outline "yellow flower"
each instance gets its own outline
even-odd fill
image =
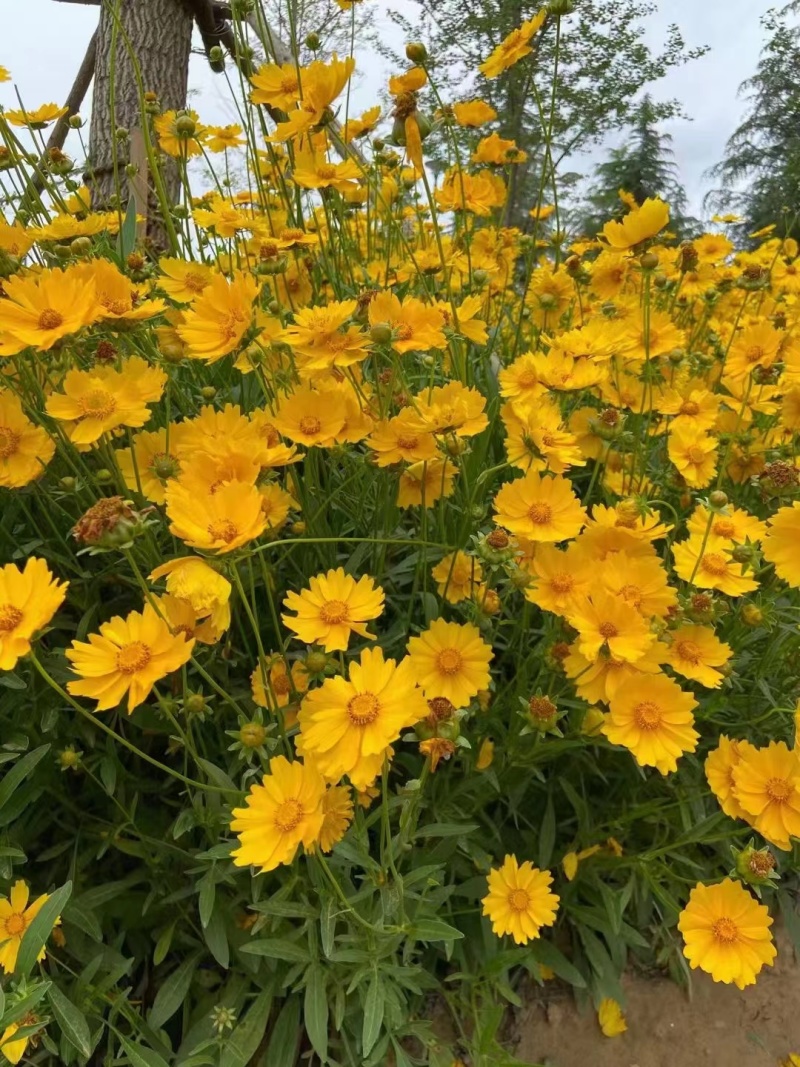
[[[0,1052],[11,1065],[17,1064],[21,1061],[31,1037],[15,1038],[16,1033],[22,1029],[40,1022],[37,1017],[31,1013],[27,1013],[19,1022],[10,1024],[3,1032],[0,1038]]]
[[[682,579],[699,588],[716,589],[731,597],[741,596],[758,588],[758,582],[748,573],[743,573],[743,565],[735,562],[730,555],[730,543],[712,535],[707,540],[700,534],[693,534],[681,543],[673,544],[672,549],[676,572]]]
[[[170,560],[158,566],[149,576],[151,582],[165,577],[167,592],[175,597],[189,602],[198,618],[209,618],[213,628],[221,633],[229,628],[231,619],[230,598],[232,588],[230,582],[206,562],[198,557],[190,556]]]
[[[409,639],[408,646],[409,658],[413,666],[415,675],[428,700],[440,697],[447,699],[458,709],[467,706],[480,690],[489,688],[490,680],[489,664],[493,656],[491,646],[484,642],[477,627],[470,623],[460,624],[446,621],[440,618],[433,621],[427,630]]]
[[[521,26],[513,30],[493,51],[487,59],[479,65],[478,70],[487,78],[494,78],[532,52],[530,41],[543,25],[547,16],[547,9],[543,8],[530,20],[523,22]]]
[[[88,264],[81,264],[73,269],[76,277],[95,289],[98,306],[97,313],[100,320],[106,322],[120,321],[133,322],[151,318],[164,312],[167,306],[161,298],[141,300],[141,289],[136,286],[109,261],[102,259],[94,259]]]
[[[126,618],[116,616],[100,626],[99,633],[89,634],[88,642],[74,641],[66,653],[74,673],[80,680],[67,682],[68,691],[75,696],[84,696],[97,701],[96,712],[117,707],[127,694],[129,714],[147,698],[156,682],[178,669],[190,659],[195,642],[184,634],[173,634],[167,622],[159,616],[153,606],[147,603],[141,612],[130,612]]]
[[[279,122],[275,131],[268,139],[272,142],[285,142],[307,133],[321,122],[325,115],[325,111],[341,93],[355,68],[355,61],[351,56],[341,61],[335,52],[328,64],[318,60],[301,69],[302,96],[296,108],[288,110],[288,121]]]
[[[520,536],[525,537],[535,542],[556,542],[566,540],[577,535],[586,521],[586,514],[567,479],[560,476],[544,477],[535,472],[530,472],[524,477],[505,484],[496,495],[494,502],[497,524]]]
[[[436,581],[439,594],[449,602],[455,604],[472,597],[483,576],[481,563],[476,557],[467,555],[463,550],[446,555],[432,570],[432,577]]]
[[[184,314],[182,323],[177,328],[178,335],[187,347],[190,358],[204,359],[212,364],[238,347],[253,320],[253,303],[259,291],[258,283],[249,274],[237,273],[230,282],[223,274],[214,275]]]
[[[717,748],[709,752],[704,765],[705,774],[710,787],[717,799],[723,812],[731,818],[748,821],[748,816],[740,804],[736,796],[733,772],[745,752],[751,747],[748,742],[731,740],[725,735],[720,735]]]
[[[363,136],[372,130],[380,118],[381,112],[381,106],[377,105],[364,111],[361,116],[353,118],[348,118],[343,124],[341,133],[343,141],[348,144],[355,139]]]
[[[452,111],[456,121],[460,125],[466,127],[478,127],[494,120],[497,116],[496,110],[483,100],[478,99],[470,101],[457,103],[452,106]]]
[[[488,424],[488,419],[485,413],[486,399],[477,389],[466,387],[457,380],[442,386],[438,386],[415,398],[413,405],[417,420],[411,415],[407,415],[407,424],[420,433],[453,434],[458,437],[472,436],[481,432]]]
[[[300,733],[298,748],[305,758],[312,758],[324,777],[334,782],[347,775],[356,789],[362,791],[373,783],[401,732],[427,715],[429,710],[421,690],[416,687],[415,668],[409,656],[398,663],[391,659],[385,660],[381,648],[363,649],[359,661],[349,664],[349,680],[339,676],[326,679],[320,687],[312,690],[304,697],[299,715]]]
[[[251,687],[253,699],[258,706],[269,709],[274,713],[279,709],[284,708],[288,705],[294,694],[302,696],[309,688],[309,672],[301,660],[295,660],[291,665],[291,670],[287,669],[287,661],[282,655],[274,654],[265,661],[259,661],[251,674]]]
[[[388,325],[393,332],[391,344],[398,353],[403,354],[412,351],[426,351],[432,348],[446,348],[447,341],[442,330],[444,323],[441,313],[436,307],[428,305],[413,297],[407,297],[402,301],[392,292],[384,291],[378,293],[370,302],[368,309],[368,317],[370,326]]]
[[[678,928],[684,939],[684,954],[693,969],[701,968],[717,982],[734,983],[740,990],[754,983],[763,966],[771,966],[777,954],[770,928],[773,921],[766,906],[759,904],[739,882],[727,878],[718,885],[698,885],[691,891],[688,902],[678,919]]]
[[[169,110],[153,118],[153,125],[157,135],[160,149],[166,154],[176,158],[187,159],[202,154],[202,142],[205,136],[205,129],[199,122],[199,118],[196,112],[192,110],[179,111]]]
[[[647,198],[642,205],[629,211],[621,221],[611,221],[606,223],[600,234],[612,248],[619,250],[627,250],[654,236],[667,226],[670,217],[669,206],[658,198]]]
[[[619,597],[645,618],[666,617],[677,603],[677,592],[668,585],[668,576],[659,559],[653,555],[632,555],[623,551],[609,554],[604,561],[600,574],[602,583],[607,591]],[[593,563],[592,554],[583,549],[579,541],[577,551],[583,558],[587,567]]]
[[[602,649],[615,660],[634,663],[643,657],[655,640],[655,635],[650,629],[648,621],[621,596],[600,589],[592,592],[590,596],[567,607],[567,617],[570,623],[579,632],[578,647],[580,652],[587,660],[594,660]]]
[[[288,592],[284,600],[285,607],[298,614],[281,616],[284,623],[305,644],[321,643],[327,652],[347,649],[351,632],[356,632],[360,637],[375,640],[366,627],[367,622],[380,616],[384,605],[384,591],[367,575],[357,580],[340,568],[310,578],[309,588],[300,593]]]
[[[577,874],[580,862],[592,856],[601,851],[601,845],[594,845],[577,853],[572,851],[565,854],[562,860],[562,866],[564,874],[568,881],[573,881]]]
[[[332,447],[344,429],[347,419],[347,411],[343,395],[332,391],[325,394],[324,403],[320,393],[309,386],[301,386],[281,401],[273,420],[276,430],[291,440],[307,446]]]
[[[170,424],[169,430],[141,431],[132,437],[132,447],[116,449],[115,456],[126,484],[130,490],[140,493],[153,503],[164,504],[166,497],[166,486],[169,480],[179,477],[182,469],[179,457],[180,441],[185,432],[186,424]]]
[[[406,468],[401,474],[398,486],[397,505],[402,508],[416,506],[432,507],[439,499],[451,496],[454,490],[454,480],[459,468],[448,458],[436,457],[429,461],[415,463]]]
[[[685,480],[686,484],[694,488],[701,488],[710,484],[716,472],[717,452],[718,441],[714,438],[692,427],[688,428],[676,425],[672,426],[668,441],[668,454],[671,461]]]
[[[44,104],[33,110],[6,110],[3,117],[7,120],[9,124],[19,128],[29,127],[33,129],[43,129],[51,123],[56,121],[68,112],[66,105],[61,107],[53,103]]]
[[[41,476],[55,453],[55,443],[46,430],[29,421],[24,413],[20,399],[9,390],[0,389],[0,487],[12,489],[23,487]]]
[[[296,184],[307,189],[317,189],[332,188],[340,192],[345,192],[358,184],[362,175],[361,170],[355,160],[349,158],[337,163],[331,163],[323,153],[297,152],[292,177]]]
[[[52,575],[45,560],[29,556],[22,571],[12,562],[0,568],[0,670],[13,671],[19,658],[29,653],[33,636],[47,625],[63,603],[69,583],[61,583]]]
[[[789,749],[785,743],[772,741],[765,747],[756,749],[753,745],[739,746],[739,759],[732,769],[734,787],[733,792],[747,819],[760,834],[783,851],[791,849],[791,838],[800,837],[800,756],[797,751]]]
[[[479,749],[475,764],[475,769],[480,772],[489,768],[493,762],[494,756],[494,741],[490,738],[484,738]]]
[[[491,134],[481,139],[470,158],[472,162],[480,164],[488,164],[500,166],[525,162],[527,158],[527,153],[519,148],[514,140],[502,139],[496,131]]]
[[[288,63],[281,66],[270,63],[261,66],[250,78],[253,89],[250,95],[251,103],[262,104],[288,113],[300,98],[300,86],[298,70],[294,63]]]
[[[669,633],[670,642],[664,654],[664,661],[668,663],[676,673],[699,682],[704,686],[710,688],[718,688],[722,683],[723,675],[717,668],[727,663],[732,653],[730,646],[720,641],[710,627],[686,624]]]
[[[12,887],[8,898],[0,898],[0,965],[6,973],[12,973],[16,966],[18,952],[24,935],[31,923],[48,899],[49,894],[43,894],[29,905],[29,889],[24,881],[18,880]],[[43,948],[38,957],[39,961],[46,956]]]
[[[524,944],[541,936],[542,927],[554,925],[560,897],[550,891],[553,879],[550,872],[534,868],[529,860],[519,864],[515,856],[507,854],[501,867],[490,870],[488,877],[488,895],[482,899],[483,914],[491,920],[493,932],[500,937],[509,933],[517,944]]]
[[[436,440],[431,432],[420,432],[417,426],[419,420],[413,408],[407,407],[391,419],[377,422],[373,428],[367,442],[374,452],[374,461],[378,467],[384,467],[403,462],[414,464],[432,460],[437,454]]]
[[[96,320],[98,309],[97,300],[93,287],[82,280],[73,268],[68,270],[44,269],[36,274],[14,276],[3,281],[6,299],[0,300],[0,355],[15,355],[30,346],[40,351],[48,351],[59,340],[82,329]]]
[[[332,367],[347,367],[363,360],[369,355],[370,338],[355,325],[350,325],[343,332],[343,327],[355,312],[357,305],[355,300],[341,301],[332,301],[321,307],[298,309],[294,315],[294,323],[279,333],[276,340],[289,344],[300,357],[304,371],[326,370]]]
[[[768,369],[778,358],[782,342],[785,338],[785,333],[776,329],[766,320],[745,328],[736,335],[730,346],[725,363],[725,374],[734,380],[745,379],[757,368]]]
[[[166,510],[170,525],[170,532],[190,547],[222,554],[229,552],[261,536],[266,527],[266,518],[262,509],[262,496],[254,485],[230,480],[215,491],[200,492],[196,486],[179,482],[170,482],[166,492]]]
[[[0,250],[7,252],[16,257],[21,258],[29,251],[35,241],[32,236],[18,221],[11,224],[0,218]]]
[[[628,1027],[621,1008],[618,1002],[610,998],[604,998],[600,1003],[597,1010],[598,1020],[603,1035],[610,1038],[616,1037],[627,1031]]]
[[[4,66],[0,66],[0,83],[10,81],[11,77],[10,72]]]
[[[159,267],[163,276],[158,278],[158,287],[174,300],[181,303],[189,303],[201,294],[216,275],[212,267],[207,264],[163,256],[159,261]]]
[[[800,505],[800,501],[795,500],[792,505],[780,509],[769,520],[767,534],[763,542],[763,551],[765,559],[774,565],[777,575],[794,588],[800,588]]]
[[[62,383],[63,394],[52,394],[46,404],[46,412],[55,418],[69,423],[67,431],[72,442],[78,446],[88,446],[99,440],[104,434],[120,426],[138,427],[144,425],[151,416],[147,405],[160,399],[167,377],[161,369],[149,366],[140,356],[134,356],[125,361],[120,371],[111,366],[100,366],[87,371],[73,369],[67,372]]]
[[[603,732],[612,744],[619,744],[629,749],[640,766],[654,766],[662,775],[677,770],[677,760],[683,753],[695,751],[699,736],[694,728],[693,710],[698,704],[691,694],[681,690],[676,683],[662,674],[650,677],[633,678],[623,682],[609,702],[610,709],[603,726]]]
[[[206,146],[210,152],[225,152],[227,149],[241,147],[246,143],[241,126],[236,123],[223,126],[215,126],[207,127],[205,131],[207,139]]]
[[[742,543],[748,540],[761,541],[767,533],[767,527],[765,523],[741,509],[729,505],[724,511],[719,513],[713,512],[700,503],[686,523],[688,532],[704,537],[707,528],[714,538],[731,542],[730,548],[733,543]]]
[[[506,186],[501,176],[484,169],[473,176],[454,166],[445,172],[442,185],[435,190],[435,200],[441,211],[465,211],[473,213],[479,217],[489,217],[494,209],[502,206],[506,199]]]
[[[347,786],[336,785],[328,787],[324,795],[322,804],[323,814],[323,823],[319,838],[319,846],[321,851],[327,853],[343,838],[353,818],[354,808],[351,789]]]
[[[325,783],[315,767],[298,761],[290,762],[282,755],[272,758],[262,783],[253,785],[247,795],[244,808],[235,808],[232,813],[231,829],[238,835],[239,847],[231,855],[236,866],[256,866],[263,873],[292,862],[300,844],[309,849],[319,840],[324,818],[323,807]]]

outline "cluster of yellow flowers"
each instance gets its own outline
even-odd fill
[[[395,758],[401,745],[428,775],[461,765],[466,775],[498,770],[495,735],[512,733],[514,677],[531,654],[538,668],[524,700],[522,741],[545,745],[566,735],[588,754],[620,746],[642,767],[672,775],[685,755],[707,749],[706,778],[722,809],[782,851],[800,839],[800,762],[790,740],[790,713],[754,741],[728,739],[704,709],[734,674],[745,641],[796,607],[800,576],[800,332],[797,325],[800,266],[796,242],[766,233],[751,250],[738,250],[721,229],[678,244],[668,232],[669,208],[659,200],[630,201],[596,239],[573,239],[552,226],[559,214],[542,202],[532,205],[530,233],[500,224],[509,173],[526,155],[494,131],[475,143],[469,171],[456,158],[433,189],[425,169],[425,60],[389,80],[394,122],[391,145],[378,139],[370,162],[355,148],[381,119],[376,107],[332,133],[332,110],[356,64],[335,56],[305,66],[265,64],[251,77],[251,108],[282,116],[262,144],[240,126],[204,127],[193,112],[160,114],[149,131],[162,152],[178,160],[245,147],[254,187],[233,194],[221,187],[187,202],[169,250],[125,249],[120,213],[91,210],[88,189],[56,186],[52,216],[0,221],[0,487],[26,498],[57,497],[81,552],[119,554],[141,599],[136,608],[104,620],[65,647],[72,705],[135,712],[165,681],[187,702],[187,672],[226,695],[215,669],[246,631],[258,647],[245,672],[257,714],[238,734],[243,748],[261,752],[263,776],[232,814],[235,865],[270,872],[305,852],[331,852],[392,776],[413,777]],[[775,956],[768,913],[745,886],[771,885],[774,854],[751,848],[735,879],[694,888],[678,923],[689,963],[742,988]],[[36,557],[0,568],[0,670],[14,671],[31,647],[71,596],[44,547]],[[554,875],[510,854],[489,872],[483,908],[497,934],[524,945],[557,920]],[[439,104],[433,123],[446,144],[497,119],[493,107],[473,99]],[[0,964],[13,970],[15,947],[34,912],[19,884],[0,906]],[[480,68],[488,79],[525,58],[549,17],[544,10],[505,40]],[[600,848],[615,813],[601,810],[594,844],[563,852],[567,883]],[[49,105],[34,112],[0,112],[0,136],[12,150],[9,125],[40,129],[60,113]],[[326,508],[352,500],[352,524],[331,528]],[[601,1005],[604,1033],[625,1030],[616,1004]],[[291,565],[294,550],[317,546],[317,564]]]

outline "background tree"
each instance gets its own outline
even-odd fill
[[[663,46],[654,52],[644,40],[643,20],[658,8],[648,0],[570,0],[553,5],[566,10],[559,34],[556,18],[551,15],[536,40],[534,55],[507,71],[501,79],[485,80],[476,69],[503,38],[542,7],[540,0],[413,0],[413,12],[390,10],[390,16],[409,39],[424,39],[429,49],[434,77],[445,99],[464,99],[474,95],[482,97],[498,111],[501,137],[514,139],[529,156],[528,164],[513,167],[506,222],[523,226],[529,207],[537,201],[546,131],[551,127],[552,164],[557,169],[569,156],[601,140],[610,132],[631,122],[644,87],[662,77],[671,69],[703,54],[706,48],[688,49],[677,26],[670,26]],[[683,113],[677,100],[652,102],[654,122],[672,118]],[[552,114],[550,105],[553,73],[557,63],[558,75],[557,102]],[[388,53],[395,63],[402,59]]]
[[[708,205],[717,210],[734,210],[743,216],[740,239],[770,223],[778,222],[778,233],[800,237],[800,81],[800,27],[795,20],[800,4],[796,2],[781,9],[770,9],[761,20],[767,36],[755,75],[741,84],[740,91],[747,96],[748,109],[744,120],[728,141],[724,158],[709,174],[721,184],[707,198]]]
[[[625,143],[620,147],[612,150],[608,159],[595,168],[594,179],[584,197],[587,207],[579,224],[580,231],[593,237],[609,219],[620,216],[626,209],[619,195],[620,190],[630,193],[639,204],[649,197],[658,197],[668,202],[671,209],[671,229],[680,234],[691,226],[692,221],[686,217],[687,200],[685,190],[679,179],[677,166],[672,160],[671,135],[660,132],[656,118],[656,111],[651,97],[647,94],[638,105],[630,133]]]

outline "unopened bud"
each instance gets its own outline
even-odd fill
[[[406,56],[412,63],[419,64],[424,63],[428,57],[428,53],[424,44],[420,42],[410,42],[406,45],[405,52]]]

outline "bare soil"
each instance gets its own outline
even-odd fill
[[[776,1067],[792,1052],[800,1054],[800,969],[787,936],[778,936],[779,953],[774,967],[763,970],[755,986],[743,991],[713,982],[700,972],[693,973],[692,996],[667,979],[630,975],[623,982],[627,1000],[625,1007],[628,1032],[611,1039],[602,1036],[594,1012],[579,1013],[568,992],[553,988],[549,983],[531,999],[517,1016],[514,1052],[522,1061],[554,1067]]]

